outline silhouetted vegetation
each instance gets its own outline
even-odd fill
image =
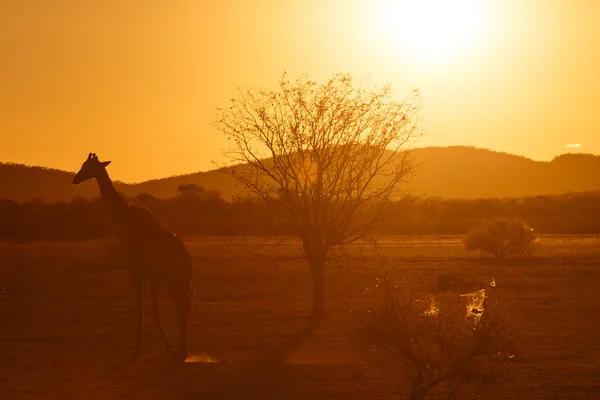
[[[530,247],[536,238],[533,228],[519,220],[514,218],[496,218],[490,221],[486,221],[470,230],[467,234],[464,240],[465,248],[470,251],[482,251],[500,258],[506,257],[531,255]]]
[[[392,371],[398,380],[397,392],[400,399],[421,400],[428,398],[461,399],[480,398],[481,391],[491,386],[494,390],[501,386],[508,364],[513,357],[516,348],[515,333],[496,299],[489,299],[493,286],[487,285],[475,292],[462,295],[450,292],[438,292],[435,296],[419,297],[409,281],[392,278],[389,272],[384,271],[381,284],[376,286],[375,291],[379,290],[378,302],[369,313],[363,328],[359,330],[359,339],[366,347],[364,353],[365,359],[380,367],[385,366]]]
[[[114,231],[108,220],[104,205],[99,199],[90,201],[82,198],[75,198],[69,202],[44,203],[39,200],[18,203],[11,200],[0,200],[0,238],[12,240],[64,240],[95,239],[109,237]]]
[[[215,125],[230,141],[232,147],[225,153],[233,165],[220,169],[234,178],[245,188],[257,197],[272,205],[276,212],[288,221],[292,231],[301,238],[305,257],[312,273],[313,289],[312,320],[322,320],[325,314],[324,300],[325,274],[328,252],[332,247],[351,243],[364,237],[377,220],[412,170],[406,150],[407,144],[416,127],[420,110],[420,96],[417,89],[402,102],[393,101],[389,86],[375,90],[355,89],[351,75],[335,74],[325,83],[319,84],[303,76],[291,83],[283,74],[278,91],[254,90],[240,91],[229,107],[221,109]]]
[[[600,234],[600,191],[559,196],[542,196],[508,199],[453,200],[435,198],[404,199],[390,204],[385,215],[371,229],[370,233],[382,235],[420,234],[464,235],[471,229],[487,220],[498,218],[516,218],[524,221],[539,234]],[[170,199],[159,199],[147,194],[143,194],[127,199],[133,203],[149,208],[165,228],[181,236],[266,236],[291,235],[293,230],[289,222],[274,212],[276,204],[245,198],[237,198],[230,202],[226,201],[215,192],[201,190],[200,195],[182,192]],[[47,203],[39,200],[24,202],[0,199],[0,240],[85,240],[111,237],[115,232],[101,199],[88,200],[75,197],[72,201]]]

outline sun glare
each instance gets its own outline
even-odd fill
[[[454,57],[459,53],[469,49],[482,38],[485,27],[485,0],[380,0],[375,7],[375,34],[389,46],[389,51],[396,51],[408,52],[409,56],[423,58],[432,61]]]

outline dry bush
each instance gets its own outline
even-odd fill
[[[431,397],[447,399],[477,397],[483,389],[491,387],[497,389],[505,379],[508,364],[514,357],[515,345],[513,332],[498,303],[490,304],[489,293],[491,286],[469,294],[442,293],[417,299],[407,283],[400,284],[385,272],[377,306],[370,314],[360,332],[359,337],[368,363],[391,371],[399,385],[400,398],[415,400]]]
[[[527,256],[531,255],[531,246],[536,240],[536,236],[533,229],[523,222],[517,219],[503,218],[497,218],[490,221],[487,221],[470,230],[464,240],[465,248],[469,251],[481,250],[499,258],[519,256]]]

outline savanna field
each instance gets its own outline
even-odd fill
[[[114,241],[0,243],[0,400],[41,399],[387,399],[403,395],[401,372],[370,363],[363,352],[370,351],[357,343],[356,333],[381,294],[381,270],[385,264],[399,276],[409,277],[418,293],[436,295],[438,276],[451,272],[466,274],[482,282],[496,281],[495,290],[517,333],[518,341],[504,384],[481,393],[480,398],[519,399],[600,399],[600,251],[600,236],[542,236],[531,259],[501,262],[464,251],[460,236],[379,237],[377,249],[367,243],[357,243],[331,255],[327,271],[327,320],[308,336],[298,339],[311,309],[311,272],[302,259],[300,242],[275,238],[186,238],[186,244],[195,261],[194,289],[198,300],[189,324],[189,357],[185,364],[174,364],[160,353],[164,350],[149,311],[149,303],[146,299],[142,358],[135,363],[130,357],[135,334],[134,295],[125,261]],[[165,292],[161,292],[161,316],[173,343],[177,343],[179,333],[175,311]]]

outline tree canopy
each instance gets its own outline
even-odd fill
[[[324,84],[317,84],[303,75],[292,84],[283,74],[278,92],[262,90],[240,91],[238,97],[233,99],[230,107],[221,110],[216,126],[235,144],[226,153],[229,160],[242,165],[221,169],[231,174],[255,194],[266,200],[280,199],[284,206],[281,210],[295,225],[303,238],[321,241],[326,247],[346,243],[361,237],[377,216],[379,208],[384,205],[411,169],[405,148],[415,130],[420,108],[420,96],[417,89],[402,102],[393,101],[389,85],[376,90],[354,89],[351,75],[337,74]]]
[[[279,83],[279,91],[257,90],[241,90],[228,108],[219,109],[216,127],[234,144],[226,153],[228,159],[238,165],[221,169],[230,174],[256,195],[279,206],[281,211],[291,222],[302,239],[306,257],[313,273],[314,291],[314,314],[323,315],[323,276],[327,252],[333,246],[349,243],[363,237],[379,216],[398,185],[412,170],[406,149],[417,125],[420,108],[420,94],[418,90],[413,91],[404,101],[399,102],[392,100],[390,86],[371,90],[353,87],[353,78],[347,74],[336,74],[323,84],[319,84],[302,75],[294,82],[290,82],[284,74]]]

